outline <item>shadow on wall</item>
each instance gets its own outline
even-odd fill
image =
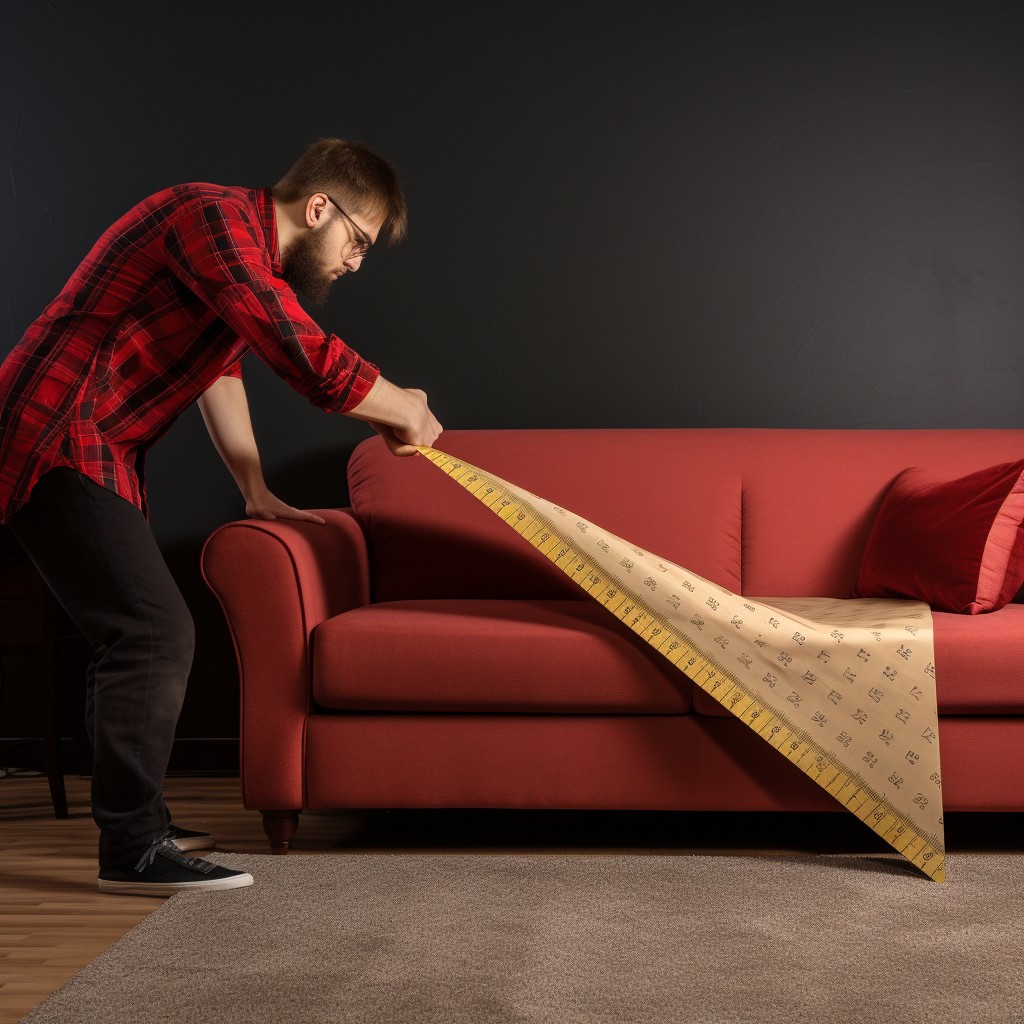
[[[297,508],[306,509],[343,507],[349,505],[349,497],[346,472],[352,452],[362,438],[358,438],[350,443],[316,451],[311,451],[290,456],[286,462],[274,465],[272,489],[278,497]],[[372,430],[366,436],[375,436]]]

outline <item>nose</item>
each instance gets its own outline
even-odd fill
[[[349,271],[357,271],[361,264],[363,256],[358,254],[357,256],[349,257],[344,260],[344,264]]]

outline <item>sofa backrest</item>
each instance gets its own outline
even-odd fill
[[[843,430],[744,428],[609,428],[597,429],[445,430],[435,447],[539,495],[644,548],[736,592],[754,596],[808,596],[849,597],[874,518],[892,479],[907,466],[920,466],[948,479],[1024,456],[1024,430],[970,429]],[[423,457],[393,457],[377,436],[358,444],[349,462],[348,477],[352,506],[369,540],[373,601],[434,597],[575,598],[579,587],[472,495]]]

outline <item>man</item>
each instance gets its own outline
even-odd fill
[[[197,401],[213,441],[244,496],[247,516],[324,522],[313,513],[294,508],[270,492],[263,479],[241,376],[240,356],[250,349],[314,406],[372,424],[395,455],[413,455],[416,445],[432,445],[441,431],[422,391],[394,386],[334,334],[325,334],[297,303],[296,291],[322,305],[336,279],[357,270],[382,231],[392,246],[405,236],[407,212],[396,172],[388,162],[360,143],[321,137],[275,186],[250,188],[194,182],[164,188],[142,200],[106,229],[66,284],[0,365],[0,522],[6,522],[95,652],[87,672],[86,724],[95,752],[91,791],[93,817],[99,828],[99,890],[166,895],[184,888],[221,889],[252,884],[252,876],[182,852],[213,847],[212,836],[174,826],[162,795],[163,781],[194,651],[194,623],[150,530],[144,470],[146,452],[193,401]]]

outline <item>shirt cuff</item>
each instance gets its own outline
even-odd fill
[[[360,357],[352,372],[351,386],[345,401],[339,411],[344,413],[360,404],[372,388],[381,374],[379,367]]]

